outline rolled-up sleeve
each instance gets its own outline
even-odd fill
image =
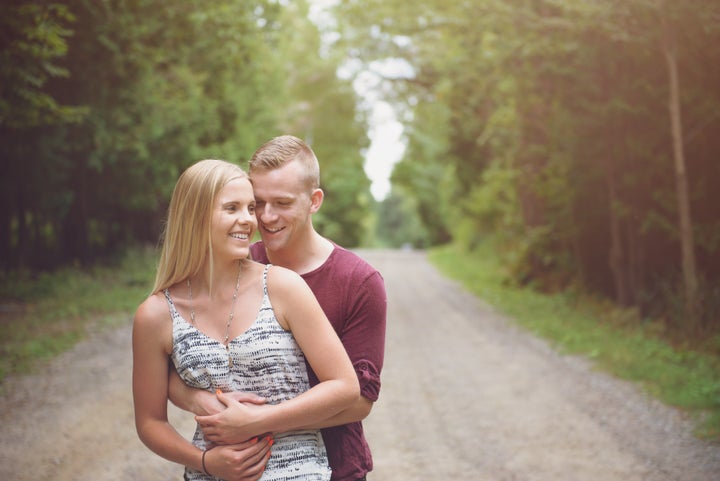
[[[342,334],[341,339],[344,345],[357,374],[360,386],[361,395],[374,403],[378,399],[381,385],[381,375],[384,359],[387,305],[387,301],[383,279],[379,273],[375,272],[365,280],[355,294],[355,301],[351,317],[348,321]]]
[[[378,399],[381,385],[380,373],[376,366],[371,362],[367,360],[362,360],[355,363],[354,366],[359,382],[361,395],[374,403]]]

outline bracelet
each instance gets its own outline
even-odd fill
[[[208,476],[212,476],[208,471],[206,467],[205,460],[206,453],[210,450],[209,449],[205,449],[202,454],[201,461],[203,472]]]

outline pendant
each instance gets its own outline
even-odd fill
[[[228,362],[229,368],[232,368],[234,364],[231,356],[229,350],[229,346],[226,346],[227,353],[228,357]]]

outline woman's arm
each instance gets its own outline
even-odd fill
[[[167,303],[157,294],[150,297],[138,308],[134,319],[132,336],[133,358],[133,375],[132,382],[136,429],[142,442],[155,453],[169,460],[195,469],[202,470],[201,456],[202,452],[185,439],[169,424],[167,416],[168,368],[172,339],[172,325],[169,318]]]
[[[199,471],[205,470],[215,476],[229,480],[255,481],[261,477],[270,452],[271,438],[254,439],[236,445],[211,448],[205,455],[205,464],[203,468],[203,452],[183,437],[169,424],[167,416],[169,354],[172,343],[172,326],[165,300],[156,295],[151,297],[140,306],[134,318],[132,339],[133,353],[133,392],[136,428],[141,441],[154,452],[166,459]]]
[[[258,433],[289,431],[316,424],[345,410],[359,399],[359,386],[357,377],[345,350],[310,289],[301,277],[287,268],[271,267],[268,277],[268,288],[278,321],[285,328],[291,331],[320,382],[309,390],[293,399],[271,406],[248,406],[237,403],[230,403],[232,408],[216,415],[196,417],[207,438],[214,442],[223,439],[245,439]]]

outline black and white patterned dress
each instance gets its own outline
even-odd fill
[[[173,325],[173,348],[171,358],[179,375],[189,386],[214,392],[219,389],[225,392],[234,391],[251,392],[266,398],[269,404],[276,404],[294,397],[309,389],[305,358],[291,332],[285,331],[278,322],[269,299],[267,287],[267,271],[270,266],[266,266],[263,276],[263,300],[256,319],[246,332],[229,342],[229,351],[233,361],[231,369],[228,360],[228,352],[222,343],[205,335],[181,316],[177,311],[168,290],[163,291],[170,306]],[[271,456],[261,480],[268,481],[289,481],[293,480],[314,481],[329,480],[331,472],[328,463],[325,447],[319,429],[276,434]],[[186,467],[184,479],[209,481],[218,479]],[[205,448],[206,442],[198,426],[192,442],[201,449]]]

